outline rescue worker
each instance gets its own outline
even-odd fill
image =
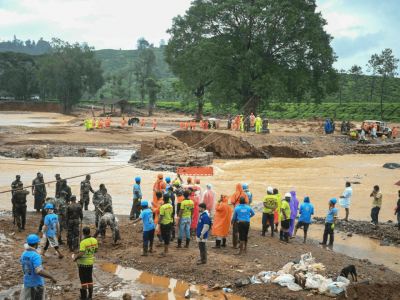
[[[240,197],[244,197],[245,199],[245,203],[248,204],[249,202],[247,195],[243,190],[242,186],[239,182],[236,187],[236,191],[231,197],[230,203],[236,208],[236,207],[240,202]],[[239,229],[238,228],[237,220],[233,222],[232,237],[233,248],[237,249]]]
[[[273,190],[273,194],[277,197],[277,207],[275,211],[274,212],[274,216],[275,232],[278,232],[279,223],[281,222],[281,213],[282,199],[282,195],[283,194],[279,193],[278,189],[274,188]]]
[[[85,206],[85,210],[88,210],[88,206],[90,201],[89,192],[89,191],[93,193],[95,193],[94,192],[91,186],[90,179],[91,181],[91,177],[90,175],[86,175],[86,179],[83,181],[81,181],[80,196],[80,204],[83,209],[83,205]]]
[[[143,251],[141,255],[142,256],[148,256],[148,252],[153,253],[153,244],[155,232],[155,225],[154,223],[152,210],[148,207],[148,201],[142,200],[141,205],[142,211],[139,217],[139,218],[128,224],[134,224],[142,220],[143,224]]]
[[[251,113],[250,118],[250,123],[251,127],[254,127],[255,117],[253,113]]]
[[[183,119],[180,124],[180,129],[182,132],[183,129],[183,125],[184,127]]]
[[[248,116],[247,116],[244,121],[244,130],[245,132],[249,132],[250,130],[250,123],[251,125],[250,121],[250,117]]]
[[[262,121],[262,128],[264,133],[269,133],[269,123],[267,118],[264,118]]]
[[[238,130],[239,130],[239,128],[240,118],[238,114],[235,119],[235,129]]]
[[[89,129],[88,121],[89,121],[87,117],[84,121],[85,129],[85,131],[88,131]]]
[[[349,120],[348,121],[346,125],[347,126],[346,129],[346,133],[349,134],[350,132],[351,124]]]
[[[67,240],[67,244],[69,247],[69,251],[72,252],[78,250],[78,244],[79,236],[80,232],[79,227],[80,224],[79,219],[82,221],[83,217],[82,206],[81,208],[80,204],[76,203],[76,197],[77,196],[73,195],[70,198],[71,203],[67,208],[67,223],[68,229]]]
[[[156,119],[154,119],[153,122],[153,131],[156,130]]]
[[[107,193],[107,189],[105,188],[101,190],[101,191],[103,199],[99,204],[99,208],[102,210],[103,214],[107,212],[112,213],[113,215],[112,199],[111,195]]]
[[[47,214],[47,210],[45,208],[47,204],[52,204],[55,208],[56,200],[57,199],[48,197],[45,202],[42,206],[41,211],[42,214],[39,227],[39,234],[42,230],[44,225],[44,221]]]
[[[163,180],[163,175],[161,174],[159,174],[156,182],[153,187],[153,202],[156,203],[157,203],[157,199],[156,194],[157,192],[161,192],[161,194],[164,194],[166,189],[166,184]]]
[[[126,122],[126,121],[124,117],[121,121],[121,126],[125,126]]]
[[[346,123],[344,119],[341,125],[341,133],[344,134],[346,133]]]
[[[174,208],[173,207],[170,203],[170,199],[169,195],[164,194],[163,197],[163,204],[160,208],[160,211],[158,221],[156,228],[156,232],[160,230],[161,230],[161,235],[164,242],[164,252],[163,252],[158,256],[162,257],[166,257],[168,254],[168,250],[170,239],[171,232],[171,228],[173,225],[173,212]]]
[[[393,139],[396,139],[397,134],[397,130],[395,125],[393,129],[393,134],[392,135]]]
[[[304,201],[300,206],[299,210],[300,216],[297,223],[293,234],[290,238],[293,239],[297,236],[296,235],[298,229],[303,227],[304,235],[303,244],[305,244],[306,243],[307,235],[308,230],[311,223],[311,216],[314,215],[314,208],[312,204],[310,204],[310,199],[307,195],[305,198],[304,196]]]
[[[103,200],[103,196],[101,190],[106,188],[104,184],[100,184],[99,189],[99,190],[94,193],[92,198],[92,202],[95,207],[95,224],[96,228],[98,228],[98,224],[100,219],[102,215],[102,211],[100,211],[99,206],[100,204]]]
[[[101,233],[102,238],[104,238],[106,233],[106,229],[108,225],[112,231],[112,238],[115,244],[119,238],[120,240],[118,225],[114,215],[112,213],[108,212],[104,213],[100,220],[99,224],[99,228],[97,229],[95,235],[92,237],[97,238],[98,234]]]
[[[174,189],[174,194],[176,195],[177,205],[177,215],[179,215],[180,209],[180,205],[184,199],[183,193],[184,191],[183,187],[180,185],[180,181],[176,180],[174,182],[175,191]]]
[[[327,120],[326,118],[326,122],[324,127],[325,131],[325,134],[327,134],[331,133],[331,125],[328,118]]]
[[[16,175],[16,180],[11,183],[11,192],[12,196],[14,192],[16,192],[17,189],[20,182],[23,183],[20,180],[21,176],[20,178],[20,175]]]
[[[232,214],[232,211],[228,203],[229,197],[221,195],[221,197],[217,204],[215,208],[215,214],[212,229],[212,235],[217,235],[216,245],[212,248],[218,249],[222,247],[226,247],[226,242],[229,231]],[[220,244],[222,240],[222,245]]]
[[[92,127],[90,128],[94,130],[95,129],[95,125],[96,121],[95,122],[96,119],[95,118],[91,121],[92,123]]]
[[[164,194],[167,194],[167,191],[171,184],[171,178],[170,177],[166,177],[165,181],[166,183],[166,188]]]
[[[61,189],[60,191],[61,184],[60,181],[61,179],[60,174],[55,174],[55,179],[57,180],[55,190],[55,198],[59,198],[60,196]]]
[[[60,233],[58,237],[58,244],[60,245],[64,244],[62,240],[62,233],[63,231],[67,232],[66,214],[67,206],[66,198],[67,194],[64,190],[63,192],[62,190],[60,198],[55,199],[55,205],[54,207],[56,215],[57,213],[59,223],[60,225]]]
[[[258,116],[257,114],[257,117],[254,122],[255,126],[255,131],[256,133],[260,133],[260,129],[262,121],[259,114]]]
[[[60,234],[60,226],[58,221],[58,217],[54,212],[54,206],[51,204],[47,204],[45,207],[46,211],[47,209],[47,214],[44,221],[44,225],[42,231],[44,237],[46,237],[46,244],[41,253],[42,256],[45,256],[45,254],[48,249],[49,245],[50,245],[55,249],[58,254],[58,256],[60,259],[64,257],[60,251],[58,245],[57,240],[55,237]]]
[[[103,119],[100,119],[99,124],[99,129],[102,129],[103,127]]]
[[[335,130],[336,124],[333,118],[329,121],[331,122],[331,126],[332,132],[331,133],[333,134]]]
[[[192,129],[195,130],[196,130],[196,122],[197,121],[193,120],[192,125]]]
[[[242,186],[243,190],[246,194],[249,200],[248,206],[249,204],[249,207],[252,203],[252,193],[249,191],[248,186],[247,184],[243,184]]]
[[[144,127],[145,123],[144,119],[142,119],[141,123],[141,127]]]
[[[17,189],[13,194],[12,199],[13,209],[13,213],[15,221],[16,222],[18,227],[18,231],[21,232],[21,230],[25,230],[26,216],[27,205],[26,204],[26,197],[29,193],[30,192],[25,189],[23,189],[23,183],[19,181]]]
[[[241,196],[239,201],[241,202],[236,206],[231,222],[232,226],[236,222],[238,227],[240,243],[239,251],[236,255],[241,255],[244,251],[246,254],[247,250],[248,234],[250,226],[250,218],[254,216],[255,214],[253,210],[250,206],[246,205],[245,197]]]
[[[325,227],[323,237],[323,241],[319,243],[322,245],[326,245],[328,238],[328,234],[329,236],[329,245],[333,247],[334,237],[334,230],[338,215],[338,210],[335,206],[337,202],[336,198],[332,198],[329,202],[329,206],[325,224]]]
[[[66,198],[65,199],[67,202],[67,204],[70,200],[70,198],[72,194],[71,189],[67,184],[67,180],[65,179],[61,179],[60,182],[60,190],[59,190],[61,194],[61,191],[65,191],[67,194]]]
[[[156,198],[157,198],[155,202],[153,200],[152,205],[152,209],[154,221],[154,222],[157,226],[158,222],[160,213],[161,206],[163,205],[163,194],[160,192],[156,192]],[[159,227],[158,228],[156,227],[155,235],[157,235],[158,241],[158,242],[157,246],[161,246],[161,244],[163,241],[161,234],[161,231]]]
[[[99,129],[99,120],[98,119],[94,119],[96,120],[95,124],[95,128],[98,129]]]
[[[34,208],[39,214],[42,205],[45,201],[45,199],[47,195],[46,187],[44,183],[43,176],[40,172],[36,174],[38,175],[37,176],[32,182],[32,195],[34,196],[35,200],[34,204]]]
[[[189,191],[185,190],[183,194],[185,199],[181,202],[179,214],[177,218],[176,224],[179,228],[178,244],[177,248],[182,248],[181,246],[184,233],[185,233],[186,237],[186,244],[183,248],[189,248],[190,238],[190,227],[193,214],[194,205],[193,201],[189,199],[190,194]]]
[[[228,125],[227,129],[230,130],[232,129],[232,118],[229,118],[228,121]]]
[[[185,121],[185,129],[188,130],[189,126],[188,121]]]
[[[291,214],[291,209],[289,203],[291,199],[291,194],[286,192],[285,197],[285,198],[282,202],[281,210],[280,214],[281,222],[280,235],[280,239],[281,241],[285,241],[286,243],[290,243],[289,238],[290,216]]]
[[[92,278],[94,259],[94,255],[96,252],[98,247],[98,243],[95,238],[90,236],[90,227],[84,227],[83,230],[84,239],[81,241],[78,255],[74,258],[74,262],[78,262],[79,277],[81,282],[81,290],[80,288],[81,298],[79,299],[92,299],[93,295],[93,278]]]
[[[207,263],[207,251],[206,244],[210,229],[211,222],[210,220],[210,216],[205,203],[200,203],[198,208],[199,212],[199,216],[197,226],[196,238],[197,238],[200,254],[201,259],[197,262],[198,265]]]
[[[130,214],[130,220],[134,220],[138,218],[140,214],[141,207],[141,203],[142,195],[140,184],[141,183],[141,179],[140,177],[136,177],[135,180],[135,184],[133,187],[133,202]]]
[[[243,115],[240,115],[240,120],[241,132],[244,132],[244,124]]]
[[[271,237],[275,236],[274,235],[274,212],[276,209],[278,205],[277,201],[277,197],[273,194],[273,188],[268,186],[267,190],[267,194],[264,198],[264,204],[263,202],[264,210],[263,208],[262,227],[262,232],[261,236],[265,236],[265,233],[268,231],[267,220],[271,226]]]
[[[57,281],[51,274],[44,270],[42,264],[42,260],[40,255],[37,251],[40,240],[38,236],[34,234],[28,236],[25,246],[24,246],[25,250],[20,259],[24,276],[23,285],[20,294],[19,299],[46,299],[46,291],[43,277],[52,280],[52,285],[56,285]]]

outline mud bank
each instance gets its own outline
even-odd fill
[[[42,112],[48,112],[61,113],[61,111],[58,103],[42,102],[28,102],[10,101],[6,101],[8,102],[1,101],[0,104],[0,111],[21,111]]]

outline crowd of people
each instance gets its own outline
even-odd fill
[[[202,189],[200,180],[188,177],[185,183],[178,174],[174,180],[159,174],[153,188],[153,197],[151,201],[143,199],[141,188],[141,178],[136,176],[133,188],[133,202],[130,214],[130,224],[143,223],[143,250],[141,255],[146,256],[153,252],[154,240],[165,249],[158,257],[168,257],[170,242],[175,241],[177,231],[177,249],[188,249],[193,236],[197,240],[200,253],[198,264],[207,264],[207,242],[211,235],[216,236],[216,244],[212,248],[217,250],[227,246],[227,241],[230,229],[232,229],[232,247],[239,250],[237,256],[247,252],[248,237],[251,220],[255,213],[252,207],[253,197],[247,184],[237,184],[235,192],[231,195],[221,195],[218,200],[211,184],[206,184],[206,189]],[[57,182],[54,197],[48,197],[42,173],[38,173],[33,182],[32,193],[35,197],[34,207],[42,216],[39,226],[39,233],[46,242],[40,254],[36,252],[40,239],[36,234],[30,235],[25,246],[27,251],[21,256],[24,272],[24,290],[43,285],[43,276],[55,280],[48,272],[43,272],[40,255],[44,255],[51,245],[62,259],[63,255],[58,248],[62,242],[62,232],[67,231],[67,243],[70,251],[79,253],[75,259],[78,263],[82,286],[81,291],[82,295],[92,295],[93,289],[92,271],[94,254],[97,248],[97,236],[105,237],[106,229],[110,228],[114,242],[120,239],[117,221],[113,212],[112,198],[104,184],[100,184],[99,190],[94,191],[91,186],[89,174],[81,183],[79,203],[68,186],[67,181],[56,174]],[[308,229],[311,224],[314,208],[308,196],[305,197],[301,206],[294,190],[282,196],[276,188],[268,187],[266,195],[263,200],[262,227],[261,236],[264,237],[269,231],[272,238],[278,231],[280,241],[288,243],[296,237],[298,229],[303,229],[304,233],[303,243],[306,243]],[[339,199],[333,198],[329,200],[323,237],[321,244],[333,245],[335,225],[338,217],[337,203],[346,210],[344,221],[349,221],[350,201],[353,194],[351,183],[347,181],[344,193]],[[19,231],[25,230],[27,196],[30,192],[25,190],[19,174],[11,186],[14,219]],[[95,208],[95,234],[91,237],[89,226],[83,229],[84,238],[79,247],[78,242],[81,229],[84,209],[88,210],[90,192],[93,193],[92,202]],[[379,228],[378,216],[382,205],[382,194],[378,186],[374,186],[371,196],[373,200],[371,219],[375,229]],[[395,211],[400,226],[400,199]],[[28,274],[27,269],[36,270]]]
[[[88,118],[87,117],[84,121],[85,128],[85,131],[88,131],[98,129],[102,129],[107,127],[111,125],[111,117],[108,117],[103,120],[102,118],[98,119],[94,118],[91,120]]]

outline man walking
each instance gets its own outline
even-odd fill
[[[173,220],[172,217],[173,211],[173,207],[170,203],[170,199],[169,196],[164,194],[163,197],[163,204],[160,209],[160,215],[158,219],[158,222],[156,232],[158,232],[160,228],[161,229],[161,233],[162,239],[164,242],[164,252],[160,253],[160,257],[166,257],[168,253],[169,242],[170,240],[171,228]]]
[[[47,195],[46,187],[44,183],[43,176],[40,172],[36,174],[38,175],[37,176],[32,182],[32,196],[33,194],[35,200],[34,204],[34,208],[39,214],[42,205],[45,201],[45,199]]]
[[[136,183],[135,184],[133,187],[133,202],[130,214],[130,220],[134,220],[138,218],[140,214],[140,210],[141,206],[140,201],[141,203],[142,195],[141,189],[140,187],[141,179],[140,177],[136,177],[135,180]]]
[[[52,204],[47,204],[45,208],[47,211],[47,216],[45,217],[44,224],[42,231],[44,237],[45,235],[46,239],[46,244],[42,251],[41,255],[45,257],[45,253],[48,249],[49,245],[50,245],[55,249],[58,254],[60,259],[64,257],[63,256],[59,250],[57,239],[56,240],[55,236],[60,234],[60,228],[58,220],[58,216],[54,213],[54,208]]]
[[[79,224],[80,226],[79,218],[82,222],[83,216],[82,209],[80,205],[81,204],[76,203],[76,196],[72,195],[70,199],[71,200],[71,204],[67,207],[67,222],[68,230],[67,239],[67,243],[69,247],[69,251],[71,252],[79,250],[78,249],[79,231]]]
[[[21,230],[25,230],[26,216],[27,205],[26,204],[26,197],[29,193],[30,192],[25,189],[23,189],[23,183],[19,181],[17,191],[14,192],[12,198],[13,211],[14,217],[18,227],[18,231],[21,232]]]
[[[189,248],[190,238],[190,227],[192,220],[193,215],[194,203],[193,201],[189,199],[189,191],[185,190],[183,194],[184,198],[180,205],[180,209],[176,224],[179,227],[178,244],[177,248],[182,248],[181,246],[184,233],[186,234],[186,243],[185,248]]]
[[[305,245],[307,237],[307,233],[309,226],[311,223],[311,217],[314,213],[314,208],[312,204],[310,204],[310,200],[309,197],[304,197],[304,203],[301,204],[299,209],[300,217],[297,224],[296,224],[293,236],[289,238],[293,239],[297,236],[296,235],[298,229],[303,227],[304,234],[304,238],[303,242]]]
[[[371,194],[370,193],[370,197],[373,197],[373,200],[371,213],[372,223],[376,225],[371,229],[378,229],[379,227],[378,218],[379,214],[382,204],[382,194],[380,190],[378,185],[375,185],[373,190]]]
[[[93,278],[92,278],[94,259],[94,255],[96,252],[98,247],[98,243],[96,239],[90,236],[90,227],[84,227],[83,230],[84,239],[81,241],[78,255],[75,257],[74,262],[78,262],[78,270],[79,276],[81,283],[81,290],[80,288],[81,298],[79,299],[92,299],[93,293]]]
[[[263,205],[264,207],[262,221],[262,232],[261,236],[265,236],[265,234],[268,230],[267,222],[268,220],[271,227],[271,237],[275,236],[274,235],[274,212],[278,205],[277,200],[277,196],[273,195],[273,188],[268,186],[267,191],[267,195],[265,196]]]
[[[323,242],[320,242],[321,245],[326,245],[328,238],[328,234],[329,236],[329,246],[333,246],[334,238],[334,230],[338,215],[338,210],[335,206],[337,202],[338,201],[334,198],[333,198],[329,200],[329,206],[325,224],[325,227],[323,237]]]
[[[350,182],[346,182],[345,187],[346,185],[346,188],[342,196],[340,196],[339,203],[341,207],[345,208],[346,216],[344,220],[344,221],[348,222],[349,211],[350,203],[350,199],[353,194],[353,191],[351,187],[351,183]]]
[[[250,218],[254,216],[255,214],[253,210],[250,206],[246,205],[246,201],[244,197],[240,197],[240,204],[236,206],[231,222],[232,226],[235,221],[238,221],[239,237],[240,244],[239,249],[240,249],[237,255],[241,255],[243,252],[247,252],[248,232],[249,232],[250,224]]]
[[[60,226],[60,233],[58,237],[58,244],[60,245],[64,244],[62,240],[62,231],[63,231],[67,232],[66,213],[67,209],[66,196],[67,195],[65,191],[61,191],[61,197],[55,200],[55,211],[58,217],[58,219]]]
[[[199,217],[197,225],[197,231],[196,235],[199,247],[200,253],[200,258],[201,258],[197,263],[198,265],[207,263],[207,253],[206,244],[210,228],[211,221],[210,220],[210,216],[205,203],[200,203],[199,206]]]
[[[90,201],[89,195],[89,191],[93,193],[95,193],[94,192],[91,186],[90,179],[91,181],[91,177],[90,175],[86,175],[86,179],[83,181],[81,181],[80,196],[80,202],[82,209],[84,204],[85,208],[85,210],[88,210],[89,201]]]
[[[143,251],[141,255],[144,256],[148,256],[148,252],[153,253],[153,244],[155,232],[155,225],[154,223],[152,210],[148,207],[148,201],[143,200],[141,203],[142,211],[140,215],[137,219],[130,223],[130,224],[134,224],[142,220],[143,224]]]

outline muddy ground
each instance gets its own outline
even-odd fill
[[[126,283],[115,275],[101,270],[98,263],[107,262],[144,271],[154,275],[168,277],[187,282],[211,287],[218,283],[222,287],[226,286],[245,276],[251,276],[263,271],[277,271],[288,262],[300,259],[300,255],[311,251],[317,262],[323,263],[327,269],[327,276],[334,279],[338,276],[342,268],[351,264],[356,266],[358,277],[358,282],[351,281],[348,291],[348,299],[400,299],[399,289],[400,274],[392,271],[382,265],[375,265],[367,260],[355,259],[345,255],[333,252],[327,247],[322,248],[316,246],[312,243],[302,244],[302,232],[291,244],[281,243],[277,237],[260,237],[259,230],[250,230],[248,253],[242,256],[233,255],[238,251],[231,248],[231,236],[228,237],[228,247],[217,250],[212,250],[213,242],[207,243],[208,255],[208,261],[207,265],[198,266],[199,253],[196,242],[192,239],[189,250],[177,250],[175,242],[171,243],[170,250],[170,256],[166,258],[157,258],[162,248],[155,247],[155,253],[147,257],[140,256],[142,249],[142,225],[128,225],[128,216],[118,216],[121,239],[117,245],[113,245],[109,229],[105,239],[98,238],[99,242],[99,248],[96,257],[95,273],[98,279],[94,278],[96,299],[111,299],[107,296],[110,292],[121,290]],[[0,243],[0,250],[3,254],[0,258],[2,272],[0,280],[0,295],[4,295],[6,291],[13,293],[22,282],[22,270],[19,262],[19,258],[23,251],[23,244],[29,234],[37,232],[40,218],[36,212],[28,213],[26,231],[11,233],[11,216],[1,216],[0,227],[1,238]],[[64,259],[59,260],[53,251],[49,251],[43,259],[43,266],[58,279],[57,289],[53,291],[52,299],[78,299],[79,280],[77,276],[77,268],[74,264],[66,246],[62,244],[61,251],[66,255]],[[293,292],[284,287],[271,283],[253,284],[240,288],[233,287],[234,293],[247,299],[309,299],[310,292],[305,290],[298,292]],[[93,219],[93,212],[84,212],[84,226],[90,226],[93,231],[95,225],[89,221]],[[371,279],[372,285],[365,285],[360,282],[366,278]],[[323,295],[313,295],[311,299],[329,299]],[[151,298],[154,291],[150,290],[145,294]],[[342,296],[336,299],[346,299]],[[212,236],[211,241],[216,239]]]

